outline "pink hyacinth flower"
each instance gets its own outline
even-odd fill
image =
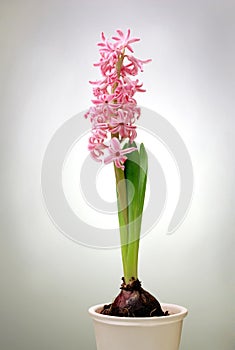
[[[139,70],[142,72],[143,72],[143,64],[145,64],[151,62],[151,59],[143,60],[141,60],[133,56],[127,56],[127,60],[128,59],[130,63],[125,66],[122,67],[122,71],[123,75],[128,74],[134,76],[138,74]]]
[[[101,95],[96,97],[98,97],[97,100],[92,100],[93,103],[97,105],[98,104],[100,104],[112,102],[116,95],[114,94],[105,94]]]
[[[118,33],[119,37],[112,37],[112,39],[113,39],[117,42],[119,49],[127,48],[129,51],[133,52],[133,50],[130,45],[131,44],[140,40],[139,38],[134,38],[130,39],[130,30],[129,28],[126,37],[123,32],[120,30],[115,31]]]
[[[121,149],[121,146],[119,141],[117,138],[113,138],[110,140],[110,144],[108,150],[109,154],[108,156],[104,158],[104,164],[108,164],[112,162],[112,160],[115,164],[117,168],[122,168],[120,169],[124,170],[124,165],[123,165],[127,158],[125,155],[134,151],[138,148],[134,147],[132,147],[124,149]]]
[[[118,112],[118,116],[115,118],[111,118],[110,123],[110,130],[112,134],[119,133],[122,138],[126,138],[129,137],[131,142],[133,142],[134,139],[137,135],[136,130],[136,126],[132,125],[129,118],[128,113],[121,109],[119,109]]]
[[[102,162],[102,159],[101,159],[104,154],[104,152],[103,152],[106,147],[103,142],[104,140],[97,138],[96,135],[89,137],[88,149],[90,152],[91,157],[96,161],[101,162]]]

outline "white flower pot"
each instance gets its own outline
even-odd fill
[[[93,320],[95,331],[97,350],[132,350],[178,350],[180,342],[183,319],[188,313],[187,309],[181,306],[171,304],[161,303],[162,308],[165,312],[167,309],[170,315],[159,317],[133,318],[127,317],[119,317],[100,314],[99,312],[102,308],[104,304],[94,306],[89,309],[89,313]]]

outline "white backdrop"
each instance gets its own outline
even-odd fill
[[[234,325],[234,175],[234,135],[235,51],[234,47],[235,23],[235,1],[201,1],[171,0],[121,1],[29,0],[1,1],[0,5],[1,83],[0,87],[1,109],[1,233],[0,350],[95,350],[92,324],[87,314],[88,306],[109,300],[117,294],[122,273],[119,250],[92,250],[77,244],[62,235],[49,219],[43,204],[40,185],[41,165],[48,142],[61,124],[90,105],[91,89],[88,82],[96,73],[91,64],[99,59],[96,46],[101,30],[111,36],[117,27],[125,30],[130,27],[135,36],[141,37],[141,42],[135,46],[137,57],[154,59],[142,76],[147,92],[137,98],[140,104],[158,112],[174,126],[185,141],[193,162],[195,181],[194,197],[188,216],[174,235],[167,236],[165,222],[161,223],[141,241],[140,264],[140,279],[144,280],[144,286],[162,301],[185,305],[189,310],[189,315],[185,321],[181,350],[235,350]]]

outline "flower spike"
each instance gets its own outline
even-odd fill
[[[131,55],[126,54],[124,50],[128,50],[133,54],[132,44],[140,40],[139,38],[131,38],[131,32],[128,28],[126,35],[121,29],[116,30],[117,36],[112,36],[112,41],[108,39],[102,31],[101,36],[101,41],[97,44],[99,48],[100,58],[99,62],[95,63],[94,66],[100,69],[102,75],[101,79],[94,82],[90,81],[93,87],[93,93],[94,97],[92,101],[93,104],[85,115],[89,119],[92,124],[92,137],[90,137],[88,148],[92,156],[95,160],[104,162],[106,164],[113,161],[116,166],[123,170],[126,159],[126,154],[132,152],[135,148],[131,147],[121,151],[122,140],[126,140],[132,143],[135,139],[137,135],[135,123],[140,115],[140,110],[135,99],[136,92],[146,92],[142,87],[144,85],[137,79],[132,79],[132,77],[143,71],[143,65],[152,60],[141,60]],[[115,149],[118,149],[115,154]]]

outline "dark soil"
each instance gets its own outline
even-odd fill
[[[119,295],[115,299],[113,303],[108,305],[104,305],[104,306],[100,313],[107,315],[123,317],[143,317],[164,316],[168,316],[168,311],[164,312],[162,309],[160,304],[157,299],[148,292],[141,287],[141,282],[137,279],[136,281],[134,278],[127,284],[125,284],[124,278],[121,287],[121,291]]]

